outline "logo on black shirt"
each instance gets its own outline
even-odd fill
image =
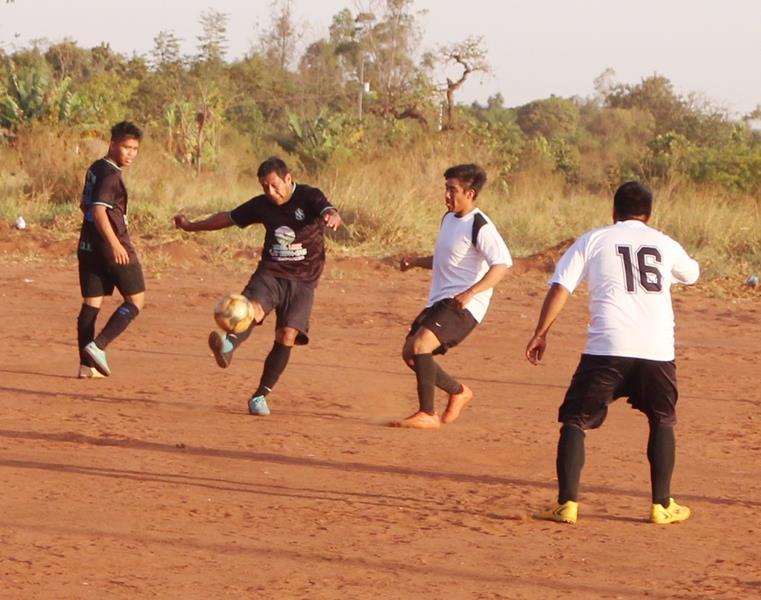
[[[303,221],[305,217],[305,213],[304,212],[301,208],[297,208],[295,211],[294,215],[297,221]]]

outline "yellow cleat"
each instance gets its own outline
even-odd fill
[[[676,503],[673,498],[669,498],[669,506],[664,508],[661,504],[654,504],[652,505],[650,518],[651,522],[658,524],[668,524],[683,521],[689,518],[691,514],[690,508],[683,506]]]
[[[553,508],[552,508],[532,514],[532,518],[540,520],[546,520],[564,523],[575,524],[578,518],[578,503],[570,500]]]

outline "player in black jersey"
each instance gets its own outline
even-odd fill
[[[86,174],[81,206],[84,215],[78,246],[79,281],[83,301],[77,322],[80,361],[79,378],[110,376],[110,371],[105,352],[107,345],[123,332],[138,315],[143,306],[145,285],[141,266],[127,230],[127,214],[128,194],[122,178],[122,169],[129,166],[137,155],[142,135],[141,130],[133,123],[125,121],[117,124],[111,129],[111,138],[107,155],[91,164]],[[112,315],[99,335],[95,338],[95,323],[104,297],[112,294],[115,286],[125,299]]]
[[[191,221],[181,214],[174,216],[175,226],[187,232],[219,230],[234,225],[242,228],[260,222],[265,228],[264,247],[259,265],[242,292],[253,304],[255,318],[251,328],[242,334],[222,334],[217,331],[210,332],[209,345],[219,366],[225,368],[229,366],[234,351],[273,309],[276,314],[276,331],[274,344],[265,361],[260,383],[248,402],[249,412],[254,415],[270,415],[266,398],[285,369],[293,346],[307,344],[309,324],[315,289],[325,264],[324,227],[336,230],[341,223],[340,215],[319,189],[294,182],[285,161],[273,156],[259,166],[257,175],[264,193],[249,200],[229,212],[220,212],[200,221]]]

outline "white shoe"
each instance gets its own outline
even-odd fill
[[[78,378],[82,379],[89,378],[104,378],[104,375],[99,372],[96,368],[84,365],[80,365],[79,368]]]

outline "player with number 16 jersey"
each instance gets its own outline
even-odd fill
[[[592,230],[581,236],[558,261],[533,337],[525,349],[528,360],[536,365],[542,358],[546,347],[546,336],[569,296],[584,279],[588,282],[590,323],[585,349],[559,411],[559,420],[562,424],[556,464],[559,490],[557,507],[533,515],[541,519],[575,523],[578,513],[577,495],[584,458],[585,431],[599,427],[605,420],[609,404],[619,397],[628,397],[628,402],[647,416],[650,428],[647,451],[651,474],[651,521],[662,524],[685,520],[691,514],[688,508],[677,504],[670,496],[670,483],[674,465],[677,388],[674,343],[674,319],[670,291],[672,283],[693,284],[699,276],[699,266],[676,241],[647,225],[652,209],[652,193],[640,183],[631,181],[620,186],[614,197],[613,225]]]

